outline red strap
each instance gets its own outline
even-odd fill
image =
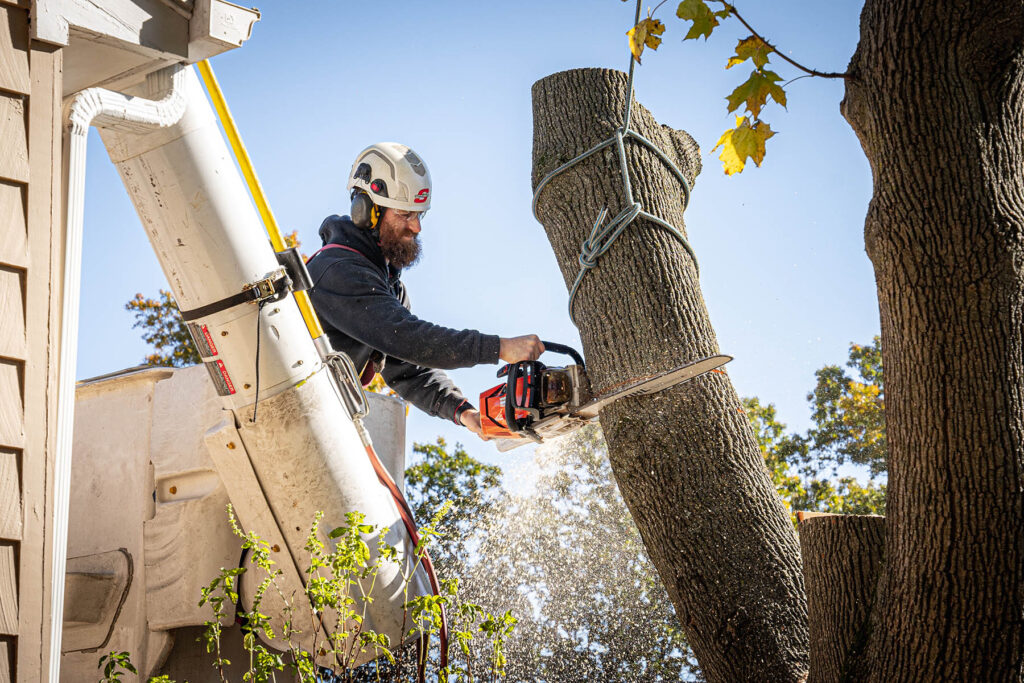
[[[314,257],[323,251],[332,248],[340,248],[360,255],[367,259],[368,257],[360,251],[350,246],[333,243],[325,245],[311,256],[307,260],[307,264]]]

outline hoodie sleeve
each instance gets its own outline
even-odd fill
[[[461,413],[474,407],[463,395],[443,370],[426,368],[393,358],[389,358],[382,371],[385,382],[400,395],[418,408],[431,415],[451,420],[458,424]]]
[[[457,330],[428,322],[413,315],[390,290],[383,274],[367,260],[359,254],[342,254],[325,269],[314,285],[311,295],[317,313],[340,331],[394,359],[422,368],[451,369],[498,362],[499,338],[494,335],[486,335],[474,330]]]

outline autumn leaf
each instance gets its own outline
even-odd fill
[[[714,28],[719,25],[718,19],[729,15],[729,10],[714,12],[710,9],[704,0],[684,0],[678,6],[676,14],[680,19],[693,22],[689,32],[684,36],[684,40],[693,39],[703,36],[706,40],[711,34]]]
[[[736,116],[736,128],[728,130],[721,136],[712,151],[722,148],[719,158],[722,162],[726,175],[732,175],[743,171],[747,158],[752,159],[758,167],[764,159],[766,140],[775,134],[765,122],[756,122],[752,127],[748,118],[744,116]]]
[[[631,52],[637,63],[641,63],[641,55],[645,46],[650,48],[656,51],[662,40],[659,36],[664,32],[665,28],[661,21],[648,17],[640,22],[629,31],[627,33]]]
[[[747,109],[755,119],[759,117],[761,109],[765,104],[769,95],[773,100],[781,105],[786,107],[786,96],[784,90],[776,83],[782,79],[772,71],[758,69],[753,72],[748,80],[739,86],[726,98],[729,103],[728,112],[732,112],[745,102]]]
[[[770,53],[774,52],[774,49],[760,38],[753,35],[739,41],[734,56],[730,58],[726,66],[727,69],[742,63],[748,59],[752,59],[756,69],[761,70],[768,63]]]

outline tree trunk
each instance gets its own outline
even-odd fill
[[[879,516],[857,515],[821,515],[800,522],[799,532],[808,600],[808,618],[810,638],[810,672],[807,683],[834,683],[862,680],[855,672],[860,664],[869,631],[869,616],[884,552],[884,518]]]
[[[708,681],[798,681],[807,671],[807,623],[798,544],[789,517],[771,483],[750,426],[727,375],[713,374],[653,396],[620,400],[600,414],[615,478],[672,600],[688,640]],[[594,390],[719,352],[699,286],[695,265],[674,237],[648,221],[635,221],[585,278],[577,296],[575,309]],[[615,71],[588,69],[557,73],[534,85],[534,188],[546,173],[612,135],[622,120],[626,94],[626,75]],[[618,163],[613,146],[560,175],[544,189],[537,209],[568,287],[576,279],[580,247],[602,206],[615,215],[625,204]],[[637,144],[626,143],[635,199],[649,212],[683,229],[682,188],[657,157]],[[701,167],[698,146],[688,134],[658,125],[648,111],[634,104],[632,127],[662,148],[692,182]]]
[[[1024,487],[1024,176],[1024,11],[1020,2],[948,0],[867,0],[861,19],[861,41],[851,62],[843,113],[858,135],[873,169],[874,193],[865,224],[866,247],[875,269],[880,306],[889,454],[886,552],[867,655],[874,681],[914,680],[1019,681],[1024,655],[1024,517],[1022,503]]]

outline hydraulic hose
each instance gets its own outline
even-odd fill
[[[414,517],[409,504],[393,479],[381,462],[361,421],[357,419],[357,429],[362,437],[370,462],[382,485],[387,488],[395,502],[407,532],[415,548],[420,543],[420,537]],[[439,632],[440,668],[445,669],[448,663],[448,628],[446,611],[442,603],[441,608],[441,624]],[[440,596],[440,587],[429,554],[425,549],[422,556],[423,567],[435,595]],[[422,680],[423,674],[422,669],[420,675]]]

